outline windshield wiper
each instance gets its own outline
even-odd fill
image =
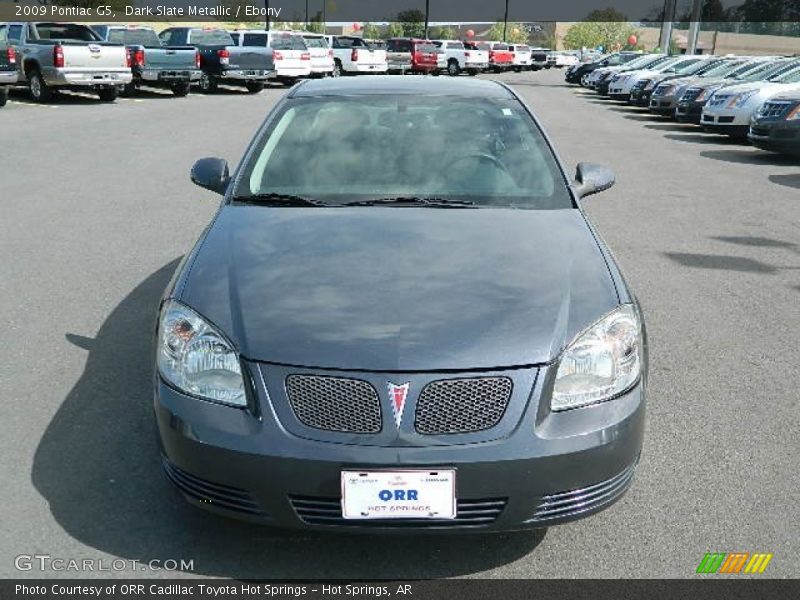
[[[305,206],[331,206],[322,201],[295,195],[275,193],[262,193],[243,196],[234,196],[233,200],[237,202],[265,205],[298,207]]]
[[[441,198],[413,197],[394,197],[392,198],[381,198],[352,202],[343,204],[343,206],[365,206],[388,205],[418,205],[436,208],[458,208],[471,207],[476,206],[474,202],[466,200],[447,199]]]

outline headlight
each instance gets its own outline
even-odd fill
[[[239,406],[246,406],[243,380],[238,355],[229,341],[217,330],[191,309],[170,299],[163,305],[158,330],[158,365],[161,375],[171,384],[182,391],[209,400]]]
[[[797,104],[787,115],[785,120],[790,121],[796,120],[800,120],[800,104]]]
[[[731,108],[744,106],[759,90],[756,89],[741,93],[735,96],[728,102],[727,107]]]
[[[618,307],[577,336],[567,347],[562,354],[556,376],[551,405],[553,411],[567,410],[608,400],[626,391],[639,379],[641,368],[641,325],[633,305],[627,304]]]
[[[667,86],[662,89],[660,93],[663,96],[672,94],[675,90],[677,86],[671,85],[673,86]]]
[[[704,89],[695,97],[695,101],[703,101],[710,90],[706,89]]]

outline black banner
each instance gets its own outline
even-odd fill
[[[168,600],[229,599],[252,600],[267,598],[278,600],[294,600],[298,598],[334,600],[388,598],[415,600],[484,600],[488,598],[507,600],[558,600],[564,598],[592,600],[621,600],[631,598],[652,600],[669,599],[737,600],[752,599],[786,600],[800,597],[800,583],[796,580],[763,580],[748,578],[719,579],[700,576],[694,580],[467,580],[360,582],[329,581],[325,582],[278,582],[180,579],[172,580],[0,580],[0,599],[58,600],[84,598],[103,600],[127,600],[134,598],[149,600]]]
[[[0,0],[0,21],[72,20],[77,21],[116,22],[150,20],[161,21],[181,21],[264,22],[268,16],[273,21],[297,22],[316,21],[332,23],[426,20],[436,23],[494,22],[504,20],[527,23],[543,22],[604,21],[652,22],[662,20],[667,2],[663,0],[342,0]],[[800,23],[800,0],[702,0],[702,21],[720,23]],[[674,0],[676,21],[689,21],[692,14],[692,0]]]

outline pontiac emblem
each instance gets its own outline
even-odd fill
[[[390,382],[387,382],[388,392],[394,415],[395,423],[398,429],[400,428],[404,409],[410,384],[408,382],[401,385],[394,384]]]

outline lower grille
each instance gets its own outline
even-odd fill
[[[264,513],[259,507],[250,494],[244,490],[220,484],[210,482],[188,473],[182,470],[165,458],[162,458],[162,466],[168,478],[184,494],[197,501],[228,510],[254,515],[263,515]]]
[[[300,497],[293,496],[289,498],[292,507],[303,522],[314,525],[395,528],[465,528],[485,526],[495,522],[504,509],[507,499],[458,500],[456,519],[375,519],[359,520],[343,519],[342,514],[341,503],[339,499],[332,498]]]
[[[755,136],[766,137],[770,136],[769,135],[769,130],[765,128],[763,128],[751,126],[751,134]]]
[[[733,123],[735,117],[731,116],[722,116],[718,118],[718,123],[722,124],[726,124]]]
[[[502,418],[510,399],[513,387],[512,380],[506,377],[455,379],[435,381],[427,384],[421,392],[416,406],[415,427],[418,433],[431,435],[465,433],[487,430],[497,425]]]
[[[634,464],[616,476],[603,482],[583,488],[545,496],[533,516],[532,521],[545,522],[574,517],[580,514],[598,509],[618,499],[627,489],[631,484],[636,465]]]
[[[290,375],[286,377],[285,386],[290,405],[297,419],[303,424],[316,429],[349,433],[367,434],[380,432],[382,425],[380,402],[376,391],[370,383],[361,380],[310,375]]]

